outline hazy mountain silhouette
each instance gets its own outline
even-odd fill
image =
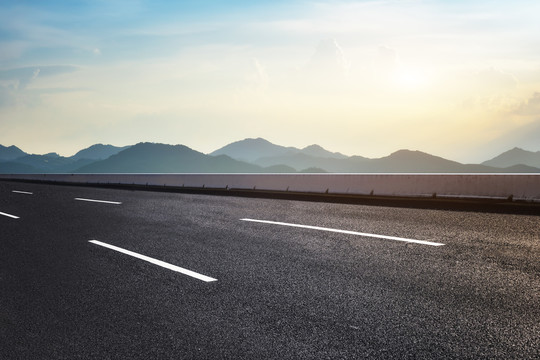
[[[105,160],[97,161],[82,167],[75,172],[82,173],[240,173],[273,172],[280,169],[275,167],[268,169],[255,165],[233,159],[226,155],[210,156],[191,149],[183,145],[171,145],[151,143],[139,143],[112,156]],[[285,170],[290,170],[290,168],[285,168]]]
[[[275,165],[266,167],[263,168],[265,173],[295,173],[296,171],[296,169],[286,165]]]
[[[63,157],[55,153],[50,153],[43,155],[25,155],[14,160],[10,163],[15,163],[27,166],[28,171],[31,171],[41,173],[52,173],[56,172],[61,173],[68,172],[72,172],[76,169],[93,161],[94,160],[84,159],[75,160],[71,158]],[[0,164],[0,172],[6,172],[3,164]]]
[[[519,164],[526,165],[532,167],[540,168],[540,151],[534,152],[525,150],[516,147],[512,149],[501,154],[494,158],[484,162],[482,164],[490,166],[499,167],[508,167]]]
[[[297,151],[301,152],[300,153],[316,157],[325,158],[344,159],[349,157],[345,155],[338,152],[331,152],[327,150],[316,144],[313,144]]]
[[[32,154],[27,154],[15,146],[5,147],[0,144],[0,173],[70,173],[77,169],[105,156],[111,156],[107,153],[116,153],[124,148],[115,147],[110,145],[104,145],[98,144],[80,151],[72,157],[65,157],[53,152],[42,155]]]
[[[284,164],[292,167],[298,171],[308,168],[312,168],[311,172],[317,172],[312,169],[318,169],[334,173],[391,173],[395,172],[400,173],[482,173],[497,172],[501,173],[518,172],[540,172],[539,168],[523,166],[501,167],[496,167],[479,164],[463,164],[419,151],[399,150],[386,157],[371,159],[359,156],[353,156],[341,159],[332,159],[312,156],[301,153],[293,153],[289,152],[279,156],[269,157],[257,159],[255,163],[262,166],[268,166],[280,164]]]
[[[118,153],[123,150],[126,150],[130,146],[118,147],[111,145],[98,144],[94,144],[94,145],[79,151],[74,155],[70,157],[75,160],[85,159],[96,160],[103,160],[109,158],[109,157]]]
[[[399,150],[388,156],[378,159],[374,159],[369,162],[372,169],[378,172],[448,172],[460,172],[465,170],[463,164],[419,151],[403,150]],[[473,171],[477,171],[486,168],[480,165],[479,169],[470,169]]]
[[[358,156],[340,159],[324,157],[318,157],[302,153],[289,152],[279,156],[258,158],[254,163],[255,163],[261,166],[270,166],[278,164],[285,164],[297,170],[312,168],[319,168],[329,172],[349,172],[351,167],[355,167],[356,164],[369,159]]]
[[[20,157],[27,155],[26,153],[14,145],[7,147],[0,145],[0,161],[7,161],[14,160]]]
[[[5,162],[0,162],[0,173],[11,174],[23,174],[40,173],[41,171],[34,167],[29,165],[13,161],[9,161]]]
[[[529,167],[523,167],[515,166],[511,168],[500,168],[488,166],[480,164],[464,164],[446,159],[419,151],[403,150],[399,150],[386,157],[375,159],[370,159],[366,165],[362,164],[363,169],[370,170],[366,172],[377,172],[386,173],[390,172],[403,173],[501,173],[524,172],[540,172],[540,169]]]
[[[300,171],[302,173],[327,173],[327,171],[323,169],[314,167],[309,167],[311,168],[307,168]]]
[[[252,139],[254,138],[250,138],[235,142],[234,142],[210,153],[211,156],[226,155],[234,159],[242,161],[253,162],[259,158],[273,156],[278,156],[295,149],[296,148],[276,145],[264,139],[260,138]]]
[[[538,173],[540,172],[540,168],[534,167],[532,167],[527,165],[517,164],[519,165],[514,165],[509,167],[503,168],[502,169],[504,173]],[[499,169],[501,168],[496,168]]]
[[[263,158],[271,158],[289,155],[302,154],[316,157],[342,159],[348,157],[340,153],[334,153],[327,150],[316,144],[300,149],[293,147],[286,147],[274,144],[262,138],[249,138],[232,143],[221,148],[209,154],[213,156],[218,155],[227,155],[232,158],[238,160],[256,163],[260,163],[256,160]],[[272,164],[279,164],[279,162],[272,162]]]
[[[70,157],[65,157],[53,152],[44,155],[28,154],[24,152],[15,146],[5,147],[0,144],[0,173],[70,173],[97,160],[105,159],[129,147],[118,147],[110,145],[95,144],[78,152],[74,155]]]
[[[5,147],[0,145],[0,154],[8,158],[22,154],[24,155],[6,161],[0,160],[0,173],[70,173],[74,172],[91,173],[284,173],[304,172],[311,173],[469,173],[540,173],[540,151],[536,153],[515,148],[481,164],[463,164],[419,151],[399,150],[385,157],[371,159],[359,156],[348,157],[342,154],[328,151],[317,145],[312,145],[302,149],[275,145],[261,138],[247,139],[230,144],[208,155],[199,152],[182,145],[171,145],[151,143],[141,143],[128,147],[97,144],[82,150],[70,157],[64,157],[54,153],[42,155],[28,155],[15,146]],[[252,159],[250,163],[234,159],[231,155]],[[111,154],[106,158],[100,158]]]

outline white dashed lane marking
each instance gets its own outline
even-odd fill
[[[112,204],[119,205],[123,203],[119,202],[113,201],[100,200],[92,199],[80,198],[75,198],[75,200],[81,201],[92,202],[101,203]]]
[[[206,276],[187,269],[176,266],[141,254],[112,245],[95,240],[90,240],[89,242],[94,244],[114,250],[151,263],[168,269],[174,271],[181,273],[206,282],[210,282],[217,281],[217,279]]]
[[[33,192],[22,191],[16,190],[12,190],[12,193],[25,194],[29,195],[33,195]]]
[[[0,215],[8,217],[15,219],[19,219],[19,217],[17,216],[2,212],[0,212]]]
[[[337,229],[314,226],[288,223],[263,220],[250,219],[244,218],[246,219],[240,219],[241,221],[245,221],[261,223],[276,225],[293,227],[309,229],[339,233],[368,237],[390,240],[406,242],[434,246],[442,246],[445,244],[433,242],[421,240],[411,239],[398,237],[366,233]]]

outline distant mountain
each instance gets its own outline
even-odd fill
[[[63,157],[55,153],[50,153],[43,155],[26,155],[16,159],[11,162],[27,166],[29,172],[32,168],[32,172],[43,173],[60,173],[73,172],[74,170],[91,162],[93,160],[85,159],[75,160],[71,158]],[[0,172],[7,172],[2,164],[0,164]]]
[[[55,152],[52,152],[42,155],[48,157],[53,158],[58,158],[62,157],[57,153]]]
[[[257,159],[256,164],[263,166],[270,166],[280,164],[288,165],[294,168],[298,171],[308,168],[317,169],[334,173],[484,173],[497,172],[501,173],[516,172],[540,172],[538,168],[522,166],[514,166],[510,168],[501,168],[479,164],[464,164],[428,154],[420,151],[399,150],[386,157],[371,159],[359,156],[353,156],[342,159],[334,159],[315,157],[300,153],[287,153],[280,156]],[[313,170],[309,172],[319,172]]]
[[[466,165],[418,151],[401,150],[383,158],[371,159],[359,156],[348,157],[339,153],[334,153],[324,149],[318,145],[312,145],[302,149],[275,145],[261,138],[247,139],[230,144],[212,153],[210,155],[221,153],[237,159],[243,159],[263,167],[285,165],[294,168],[297,172],[309,168],[312,173],[320,170],[335,173],[404,172],[411,172],[415,173],[430,172],[457,173],[462,172],[500,172],[504,170],[481,165]]]
[[[112,156],[105,160],[97,161],[77,169],[77,173],[235,173],[276,172],[277,168],[265,169],[259,166],[236,160],[224,155],[212,156],[201,153],[191,149],[183,145],[170,145],[151,143],[139,143]]]
[[[352,167],[356,167],[358,162],[359,163],[370,160],[369,159],[358,156],[340,159],[314,156],[298,152],[288,152],[282,155],[271,157],[265,157],[257,159],[254,163],[261,166],[270,166],[279,164],[283,164],[291,167],[299,171],[304,169],[313,168],[318,168],[330,172],[350,172]]]
[[[371,160],[371,165],[376,172],[459,172],[463,171],[463,164],[419,151],[399,150],[386,157]],[[474,171],[479,171],[475,169]]]
[[[485,165],[503,168],[521,164],[522,165],[526,165],[531,167],[540,168],[540,151],[536,152],[527,151],[517,147],[505,152],[490,160],[484,162],[481,164]]]
[[[252,139],[254,138],[249,138],[243,140],[231,143],[209,154],[210,156],[226,155],[234,159],[242,161],[253,162],[261,157],[278,156],[292,150],[298,150],[292,147],[285,147],[274,144],[264,139],[260,138]]]
[[[318,145],[314,144],[313,144],[302,149],[298,151],[303,154],[309,155],[314,157],[325,158],[344,159],[349,157],[345,155],[338,152],[331,152],[325,149]]]
[[[14,146],[7,148],[0,144],[0,155],[4,155],[4,158],[0,158],[0,173],[70,173],[97,160],[105,159],[114,154],[129,147],[117,147],[110,145],[97,144],[82,150],[70,157],[64,157],[54,152],[41,155],[34,154],[30,155],[26,153]]]
[[[386,157],[375,159],[364,160],[351,172],[394,173],[503,173],[518,172],[519,167],[513,167],[508,169],[492,167],[480,164],[463,164],[419,151],[399,150]],[[540,172],[540,169],[532,168],[520,168],[526,172]]]
[[[502,169],[502,172],[507,173],[540,173],[540,168],[538,168],[519,164],[521,165],[515,165],[508,167]]]
[[[29,165],[16,162],[12,161],[9,161],[5,162],[0,162],[0,173],[9,174],[23,174],[40,173],[41,171]]]
[[[328,173],[324,169],[312,167],[308,168],[307,168],[300,171],[300,173]]]
[[[14,145],[7,147],[0,145],[0,161],[9,161],[27,155],[26,153]]]
[[[296,169],[286,165],[272,165],[274,166],[264,167],[263,168],[263,172],[268,173],[295,173],[296,171]]]
[[[461,172],[476,172],[480,170],[488,171],[482,167],[482,169],[464,169],[465,165],[439,157],[418,151],[403,150],[399,150],[386,157],[371,159],[359,156],[355,156],[339,160],[334,160],[326,166],[322,164],[320,167],[331,172],[352,173],[434,173],[442,172],[444,173]]]
[[[357,156],[341,159],[322,158],[299,153],[288,153],[284,155],[275,157],[263,158],[256,161],[257,165],[268,166],[280,163],[290,166],[298,170],[309,168],[316,168],[323,169],[330,172],[337,173],[402,172],[456,172],[465,171],[463,164],[441,158],[418,151],[400,150],[386,157],[377,159],[373,159]]]
[[[67,158],[58,156],[58,154],[51,153],[44,155],[38,155],[34,154],[30,155],[26,155],[22,157],[16,159],[15,162],[29,166],[35,169],[39,172],[50,172],[59,167],[62,167],[72,162]]]
[[[213,156],[220,155],[227,155],[232,158],[238,160],[257,163],[259,159],[266,158],[277,158],[283,156],[289,156],[297,154],[301,154],[314,157],[340,159],[348,158],[347,156],[340,153],[334,153],[327,150],[316,144],[300,149],[293,147],[286,147],[274,144],[262,138],[250,138],[232,143],[221,148],[209,154]]]
[[[70,157],[75,160],[85,159],[96,160],[103,160],[109,158],[109,157],[118,153],[123,150],[128,148],[130,146],[118,147],[111,145],[95,144],[78,152],[74,155]]]
[[[0,145],[0,169],[0,173],[71,173],[75,172],[90,173],[292,173],[298,172],[317,173],[505,173],[540,173],[540,152],[532,152],[515,148],[481,164],[463,164],[419,151],[400,150],[384,157],[373,159],[357,156],[348,157],[342,154],[328,151],[317,145],[312,145],[302,149],[275,145],[261,138],[247,139],[230,144],[208,155],[199,152],[182,145],[171,145],[151,143],[141,143],[126,147],[98,144],[82,150],[70,157],[63,157],[54,152],[43,155],[29,155],[14,146],[6,147]],[[250,159],[250,162],[238,160],[238,158]]]

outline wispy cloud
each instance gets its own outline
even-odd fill
[[[513,114],[524,116],[540,117],[540,92],[535,92],[530,98],[523,102],[513,110]]]
[[[77,2],[0,2],[0,143],[24,121],[27,126],[46,117],[52,130],[63,121],[75,132],[85,134],[84,129],[106,129],[109,122],[119,123],[118,129],[127,128],[132,120],[131,139],[159,141],[159,127],[179,136],[176,142],[200,138],[200,124],[213,128],[228,127],[203,141],[225,143],[236,135],[284,137],[282,127],[292,134],[308,132],[312,142],[323,139],[326,146],[342,152],[377,156],[377,152],[387,153],[389,147],[423,144],[422,149],[444,154],[443,145],[449,152],[457,139],[463,140],[466,126],[470,142],[506,121],[504,131],[508,130],[516,119],[524,121],[537,113],[537,95],[530,95],[540,89],[539,2],[530,0],[511,2],[481,0],[452,2],[439,0],[308,1],[210,2],[130,1],[99,1]],[[246,133],[245,122],[257,124],[260,134]],[[435,140],[433,133],[444,133],[448,144]],[[359,143],[366,132],[372,135]],[[144,139],[151,132],[155,139]],[[156,120],[134,121],[141,118]]]
[[[56,93],[69,91],[65,88],[53,88],[34,90],[36,89],[29,89],[30,84],[34,83],[38,78],[48,78],[63,74],[68,74],[79,70],[79,67],[68,65],[56,65],[52,66],[44,66],[26,67],[3,70],[0,70],[0,107],[21,106],[29,105],[34,106],[38,103],[41,94],[57,92]]]

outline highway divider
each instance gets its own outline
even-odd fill
[[[496,199],[512,201],[540,202],[540,174],[0,174],[0,179],[10,180],[97,185],[115,185],[181,188],[188,189],[204,189],[269,191],[271,192],[339,195],[419,198]]]

